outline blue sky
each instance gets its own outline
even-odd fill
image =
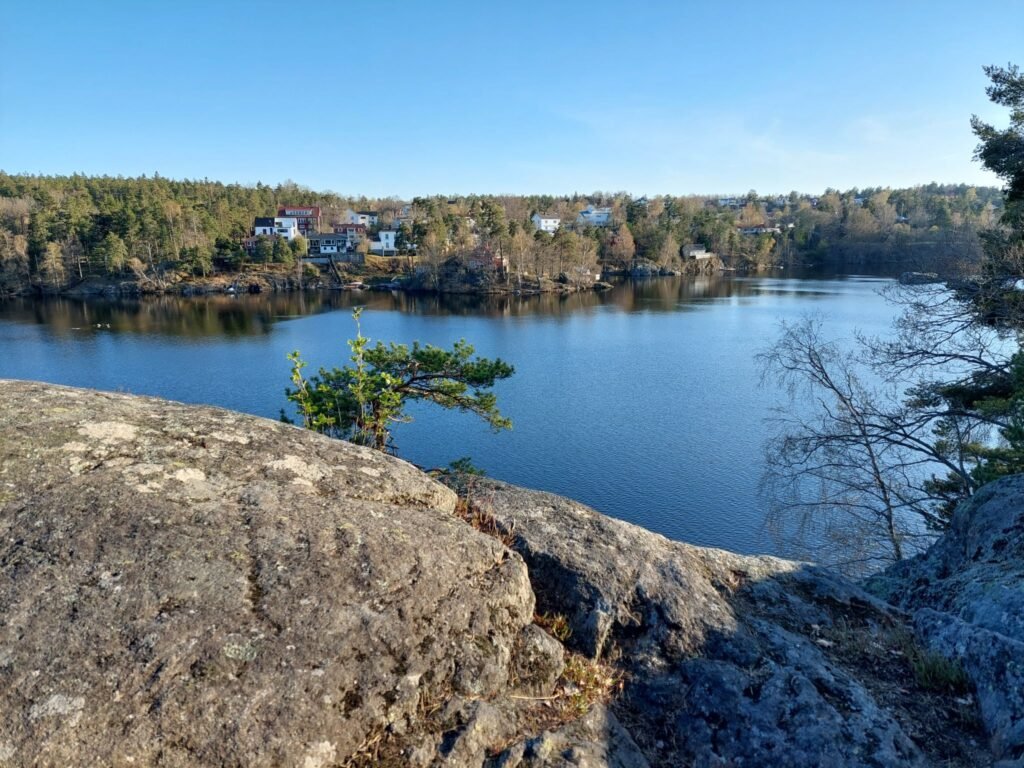
[[[985,100],[983,64],[1024,63],[1024,3],[952,0],[868,2],[532,2],[413,0],[315,3],[121,0],[59,2],[0,0],[0,168],[9,172],[161,175],[248,183],[292,180],[315,188],[372,196],[447,193],[558,193],[625,190],[636,194],[819,191],[825,188],[946,182],[997,183],[970,158],[975,142],[967,123],[972,112],[1000,123],[1006,117]]]

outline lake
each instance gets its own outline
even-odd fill
[[[513,431],[495,434],[471,416],[422,407],[411,409],[416,421],[396,429],[400,456],[425,467],[443,466],[464,455],[496,478],[573,497],[605,512],[676,539],[748,553],[780,553],[780,547],[764,526],[763,504],[758,497],[767,415],[781,394],[760,385],[754,354],[772,342],[781,321],[811,312],[823,316],[829,336],[851,339],[855,330],[886,333],[895,311],[876,292],[889,281],[878,277],[789,275],[766,277],[663,278],[619,285],[609,292],[554,296],[483,298],[347,292],[122,300],[33,299],[0,301],[0,378],[24,378],[206,403],[274,418],[285,404],[289,352],[299,349],[312,368],[347,361],[346,339],[355,333],[350,308],[364,305],[363,334],[377,339],[446,345],[465,337],[482,355],[502,358],[516,366],[515,376],[497,386],[501,410],[515,422]]]

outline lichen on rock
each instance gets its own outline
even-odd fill
[[[1020,755],[1022,490],[1012,482],[979,499],[930,554],[873,582],[873,595],[822,568],[768,557],[748,557],[671,541],[563,498],[484,479],[449,478],[472,505],[486,505],[487,536],[455,514],[456,492],[396,458],[279,423],[206,407],[27,382],[0,381],[0,765],[351,766],[388,765],[460,768],[644,768],[648,766],[973,766],[990,759],[974,721],[984,722],[997,756],[1012,760]],[[962,656],[979,690],[961,702],[915,686],[906,650],[914,632],[935,651]]]

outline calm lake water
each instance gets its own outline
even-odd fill
[[[0,378],[22,378],[160,396],[276,417],[282,408],[289,369],[286,354],[298,348],[314,368],[347,360],[345,340],[353,334],[350,307],[364,305],[363,333],[377,339],[445,345],[466,337],[482,355],[500,357],[515,365],[516,375],[498,386],[500,407],[515,422],[513,431],[495,435],[471,416],[414,408],[415,422],[397,429],[400,455],[422,466],[440,466],[465,455],[496,478],[573,497],[602,511],[678,539],[748,553],[779,551],[766,527],[758,493],[767,415],[780,393],[760,387],[754,355],[777,335],[779,322],[811,312],[824,316],[831,336],[851,338],[855,330],[885,334],[895,313],[876,292],[888,280],[874,277],[789,277],[669,278],[621,285],[606,293],[517,298],[423,297],[375,293],[333,293],[105,301],[60,299],[0,301]]]

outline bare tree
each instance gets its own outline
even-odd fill
[[[961,447],[976,438],[977,423],[940,409],[922,409],[913,401],[902,401],[895,386],[875,380],[870,370],[836,343],[823,338],[821,319],[807,318],[797,323],[784,325],[778,344],[758,356],[765,379],[779,382],[789,395],[789,403],[774,410],[773,435],[766,449],[766,472],[761,486],[769,505],[769,520],[774,530],[786,537],[790,548],[795,554],[810,555],[852,572],[862,572],[902,559],[921,550],[948,521],[938,510],[933,484],[936,471],[954,474],[970,487],[969,455],[937,439],[937,430],[956,431],[956,444]]]

